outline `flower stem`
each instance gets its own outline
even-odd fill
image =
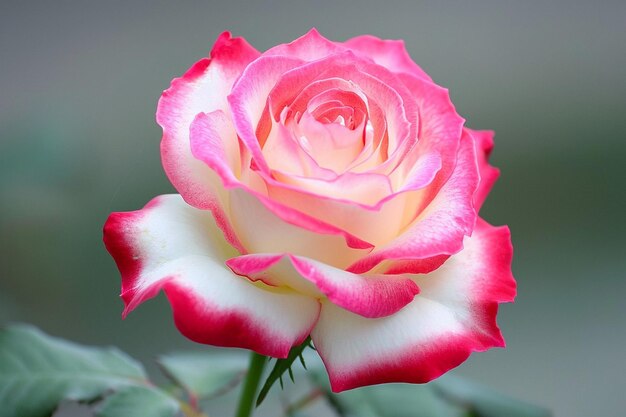
[[[236,417],[250,417],[252,414],[253,407],[259,387],[259,383],[268,358],[255,352],[251,352],[249,367],[244,383],[239,402]]]

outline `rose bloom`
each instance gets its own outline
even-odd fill
[[[301,38],[260,53],[241,38],[224,33],[217,40],[208,58],[201,59],[163,93],[158,105],[157,120],[163,129],[161,152],[164,169],[180,195],[159,195],[139,211],[111,214],[105,226],[104,242],[121,271],[124,316],[163,289],[171,305],[177,329],[193,341],[211,345],[249,349],[280,359],[309,336],[326,366],[334,392],[385,382],[427,382],[462,363],[472,352],[505,345],[495,321],[499,302],[512,302],[516,292],[511,270],[512,249],[508,228],[491,226],[476,214],[500,172],[488,164],[493,132],[468,130],[450,100],[447,90],[439,86],[411,60],[401,41],[382,40],[366,34],[343,42],[330,42],[313,29]]]

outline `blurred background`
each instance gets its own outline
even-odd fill
[[[496,147],[491,161],[503,172],[481,214],[492,223],[510,225],[515,247],[514,271],[520,287],[516,304],[502,306],[499,321],[509,347],[477,354],[453,372],[495,388],[515,397],[552,408],[558,417],[623,416],[626,411],[626,237],[626,1],[585,2],[559,1],[547,2],[480,1],[474,2],[315,1],[201,2],[137,1],[5,1],[0,2],[0,323],[31,322],[47,332],[86,344],[117,345],[144,361],[166,351],[201,348],[177,334],[164,296],[149,301],[122,322],[118,272],[101,242],[101,228],[109,212],[138,209],[154,196],[173,191],[160,166],[159,146],[161,131],[153,119],[157,100],[172,79],[208,53],[215,38],[225,29],[245,37],[260,50],[295,39],[314,26],[330,39],[341,40],[364,33],[404,39],[411,55],[438,83],[450,89],[454,103],[471,128],[496,130]]]

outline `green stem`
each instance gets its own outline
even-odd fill
[[[245,379],[244,384],[239,401],[236,417],[250,417],[252,414],[253,407],[259,387],[260,380],[267,361],[266,357],[255,352],[251,352],[249,368]]]

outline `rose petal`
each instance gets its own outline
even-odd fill
[[[411,58],[405,47],[404,41],[400,40],[383,40],[371,35],[361,35],[345,41],[343,45],[358,53],[371,59],[377,64],[382,66],[394,72],[405,72],[430,81],[431,79]]]
[[[404,110],[409,104],[402,99],[394,90],[376,78],[363,73],[355,68],[354,56],[350,53],[344,53],[300,66],[282,75],[277,83],[285,83],[285,89],[291,91],[299,90],[294,85],[308,85],[316,80],[321,70],[327,76],[349,76],[357,86],[361,87],[366,94],[371,94],[384,109],[387,114],[396,115],[391,120],[399,119],[391,124],[395,127],[389,129],[390,135],[398,137],[400,127],[403,134],[399,136],[405,136],[409,133],[410,127],[404,115]],[[418,189],[430,182],[438,170],[440,163],[434,154],[433,159],[416,165],[423,168],[428,172],[420,170],[413,181],[403,192]],[[293,208],[292,202],[300,204],[298,210],[309,212],[300,196],[286,197],[280,202]],[[388,79],[394,81],[397,86],[406,90],[404,84],[397,79],[390,73],[378,67],[377,72]],[[261,174],[265,176],[268,186],[280,187],[280,184],[274,184],[270,179],[270,174],[261,170]],[[340,228],[345,227],[333,221],[334,214],[331,219],[319,217]],[[385,231],[386,239],[394,234],[398,229]],[[399,221],[403,221],[405,210],[401,204]],[[402,152],[394,151],[394,155],[399,159]],[[364,62],[358,64],[363,66],[374,65]],[[394,212],[391,217],[398,218],[398,212]],[[412,100],[406,91],[407,100]],[[315,203],[312,210],[320,204]],[[413,116],[417,120],[417,112]],[[277,196],[271,191],[273,198]],[[273,91],[280,90],[277,86]],[[389,193],[382,195],[387,198]],[[284,194],[285,189],[279,191]],[[408,209],[410,213],[416,211]],[[412,108],[417,109],[414,103]],[[376,209],[381,209],[378,205]]]
[[[207,164],[219,177],[226,196],[224,205],[233,227],[233,232],[246,252],[255,253],[289,252],[306,256],[339,266],[344,267],[372,249],[371,244],[343,230],[273,200],[244,184],[237,179],[228,165],[224,142],[237,133],[215,112],[210,114],[199,114],[192,124],[190,130],[192,152],[197,158]],[[253,170],[250,175],[257,175]]]
[[[381,248],[377,249],[348,268],[351,272],[360,273],[367,272],[381,262],[392,260],[423,259],[439,255],[450,255],[459,251],[463,246],[463,237],[471,234],[476,218],[476,212],[473,206],[473,197],[479,182],[473,139],[465,134],[461,139],[461,143],[454,172],[439,191],[436,196],[424,210],[419,210],[420,215],[400,236]]]
[[[374,101],[381,109],[386,120],[390,139],[389,152],[394,153],[400,142],[408,148],[414,141],[409,137],[410,127],[409,119],[417,121],[417,109],[414,98],[408,91],[405,85],[390,72],[383,68],[363,60],[350,51],[346,51],[297,66],[286,72],[278,79],[272,93],[272,104],[274,112],[278,111],[293,99],[306,87],[316,81],[340,78],[350,81],[354,86],[351,91],[360,93]],[[397,89],[401,89],[403,94],[399,93]]]
[[[384,162],[383,157],[388,152],[382,151],[382,147],[388,145],[388,133],[386,120],[381,108],[373,100],[368,102],[368,122],[365,127],[364,144],[363,148],[360,154],[350,166],[347,170],[355,173],[368,172],[375,172],[375,168],[380,166]]]
[[[241,248],[224,213],[215,185],[218,182],[209,168],[192,156],[189,141],[189,126],[196,115],[201,112],[209,112],[222,109],[228,114],[226,96],[235,80],[248,63],[258,57],[259,53],[242,38],[231,38],[229,32],[224,32],[216,41],[209,58],[201,59],[181,77],[173,80],[169,89],[164,91],[159,101],[157,112],[157,122],[163,127],[163,136],[161,144],[161,153],[164,169],[172,184],[188,203],[202,209],[212,210],[218,224],[231,244],[240,250]]]
[[[388,94],[370,94],[382,108],[389,123],[389,133],[386,153],[388,156],[381,165],[376,167],[375,172],[388,174],[394,170],[404,159],[407,152],[413,148],[418,140],[418,129],[421,117],[416,101],[418,98],[415,93],[404,84],[396,74],[379,65],[365,61],[358,64],[359,72],[367,75],[372,80],[376,80],[383,85],[388,86],[399,98],[401,102],[403,117],[407,122],[407,131],[399,130],[394,133],[393,124],[394,119],[388,119],[392,113],[385,109],[385,104],[392,96]],[[359,81],[359,86],[365,82]]]
[[[373,270],[392,275],[397,274],[427,274],[439,268],[450,256],[446,254],[444,255],[437,255],[429,258],[419,259],[394,260],[384,261],[377,265]]]
[[[335,178],[336,174],[331,170],[320,166],[314,158],[298,141],[299,138],[295,137],[293,131],[281,122],[272,121],[272,127],[263,146],[263,153],[266,160],[272,171],[282,171],[291,174],[316,178]]]
[[[421,189],[429,185],[435,177],[441,164],[439,158],[435,153],[420,159],[416,166],[413,181],[398,192],[393,192],[387,178],[383,175],[370,173],[347,173],[332,180],[321,180],[290,175],[275,171],[273,177],[263,176],[268,194],[272,200],[288,206],[333,225],[377,246],[382,245],[397,236],[406,223],[406,211],[415,210],[415,195],[422,193]],[[413,204],[412,210],[409,203]]]
[[[275,194],[281,194],[275,199],[291,206],[288,194],[298,201],[305,194],[310,198],[332,200],[343,203],[350,204],[356,203],[362,206],[373,206],[394,192],[387,177],[379,174],[357,173],[345,173],[329,180],[304,177],[273,171],[275,180],[271,177],[264,177],[268,187],[268,195],[273,199]],[[295,205],[302,207],[302,203],[294,200]],[[286,189],[284,194],[281,189]]]
[[[366,111],[367,96],[353,83],[344,79],[332,76],[326,77],[327,68],[322,72],[301,71],[297,68],[284,74],[270,93],[268,98],[272,116],[276,120],[285,107],[289,107],[290,111],[303,113],[309,105],[317,106],[323,102],[324,95],[331,94],[331,99],[350,104],[354,107]]]
[[[227,265],[236,273],[249,278],[254,281],[261,281],[273,286],[288,287],[317,298],[326,297],[336,305],[361,316],[371,318],[384,317],[395,313],[409,303],[420,292],[418,287],[409,277],[376,275],[357,275],[308,258],[284,254],[254,254],[233,258],[227,261]]]
[[[202,209],[213,209],[215,202],[215,193],[211,182],[206,180],[211,176],[208,168],[192,156],[189,144],[189,127],[195,116],[201,112],[211,112],[215,110],[224,110],[228,115],[228,106],[226,98],[235,80],[249,63],[258,57],[259,53],[242,38],[231,38],[229,33],[225,32],[217,39],[209,58],[201,59],[181,77],[173,80],[170,88],[164,91],[159,101],[157,112],[157,122],[163,127],[163,136],[161,150],[164,169],[173,185],[190,204]]]
[[[265,355],[286,358],[291,347],[303,342],[318,317],[319,305],[314,299],[291,292],[279,292],[267,291],[232,273],[224,264],[224,260],[236,254],[216,227],[210,212],[196,209],[187,205],[179,195],[164,195],[156,198],[143,209],[135,212],[111,214],[105,225],[104,240],[108,250],[115,259],[122,275],[122,297],[126,305],[124,316],[146,299],[153,297],[163,288],[171,303],[177,327],[184,335],[197,342],[220,346],[251,349]]]
[[[512,301],[516,292],[511,270],[512,247],[507,227],[496,228],[480,221],[471,238],[466,238],[464,250],[453,256],[441,267],[432,273],[414,278],[422,290],[410,304],[392,316],[374,320],[366,319],[324,301],[320,318],[311,335],[328,371],[333,391],[337,392],[365,385],[394,382],[425,383],[461,364],[473,351],[483,351],[493,347],[504,347],[504,341],[496,323],[498,303]]]
[[[396,168],[409,150],[413,148],[417,140],[418,111],[414,93],[394,74],[383,67],[361,58],[346,50],[314,61],[295,66],[281,76],[272,90],[271,105],[275,114],[292,100],[302,89],[318,80],[340,78],[349,80],[365,94],[380,106],[387,123],[388,133],[376,149],[376,154],[382,154],[381,164],[367,164],[376,173],[383,173],[387,175]],[[263,122],[263,132],[267,129],[267,122]]]
[[[309,257],[342,269],[354,262],[373,249],[371,244],[343,230],[293,209],[241,188],[230,189],[231,201],[230,218],[244,247],[251,253],[281,253],[286,252]]]
[[[239,137],[250,152],[257,166],[264,172],[269,172],[269,167],[263,155],[257,134],[257,126],[265,111],[269,93],[284,73],[302,64],[301,60],[280,56],[269,56],[265,54],[247,66],[233,87],[228,99],[233,117],[233,122]],[[264,127],[260,130],[265,131],[268,127]]]
[[[382,110],[376,103],[375,99],[366,95],[355,83],[336,77],[314,79],[323,75],[318,71],[301,71],[299,68],[285,74],[271,92],[268,101],[274,119],[278,120],[278,115],[288,109],[289,113],[300,112],[300,120],[311,107],[317,107],[316,111],[331,103],[343,103],[357,109],[357,114],[368,115],[368,121],[363,129],[355,129],[365,141],[364,145],[359,145],[361,152],[357,158],[350,157],[354,159],[349,166],[339,171],[365,171],[381,163],[386,156],[386,152],[381,156],[382,143],[387,129],[387,124]],[[293,95],[293,89],[283,88],[282,84],[298,84],[307,84],[298,93],[294,99]],[[293,123],[294,129],[298,129],[299,123]],[[309,141],[313,146],[319,141]],[[335,152],[327,152],[331,157]],[[329,65],[324,71],[330,70]],[[299,136],[307,135],[298,133]]]
[[[310,113],[307,112],[302,115],[298,124],[293,127],[293,133],[303,144],[320,167],[332,170],[338,174],[343,173],[356,158],[362,149],[363,145],[363,131],[365,123],[353,130],[339,124],[333,123],[322,123],[315,119]]]
[[[466,128],[464,129],[474,138],[475,142],[478,165],[480,176],[480,183],[474,197],[474,203],[478,210],[484,202],[500,174],[499,169],[494,167],[489,164],[488,160],[494,145],[493,141],[494,131],[477,131]]]
[[[329,40],[322,35],[314,27],[310,31],[290,43],[278,45],[266,51],[263,55],[272,55],[294,57],[306,61],[311,61],[320,59],[332,54],[344,51],[346,48],[340,44]]]
[[[409,150],[398,166],[389,176],[394,184],[406,184],[411,182],[414,172],[413,168],[423,156],[433,153],[439,154],[442,162],[441,170],[438,174],[440,184],[444,183],[452,173],[456,162],[456,156],[463,128],[464,119],[458,115],[451,101],[447,90],[429,81],[405,74],[398,76],[414,95],[420,115],[419,129],[417,133],[419,139],[415,147]],[[431,187],[430,196],[426,196],[429,202],[438,192],[440,187]]]

